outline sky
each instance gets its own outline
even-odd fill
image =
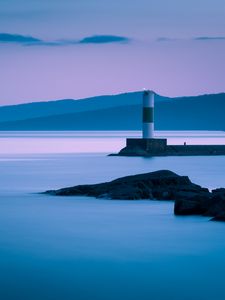
[[[159,94],[172,97],[177,96],[194,95],[225,92],[225,0],[122,0],[118,1],[96,0],[0,0],[0,105],[69,98],[76,99],[105,94],[114,94],[139,90],[146,88],[154,90]]]

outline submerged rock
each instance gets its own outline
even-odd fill
[[[84,185],[79,185],[72,187],[65,188],[57,190],[51,190],[44,193],[59,196],[89,196],[99,198],[126,200],[138,200],[142,199],[159,200],[175,200],[174,211],[175,215],[197,215],[212,216],[214,221],[225,221],[225,189],[216,189],[211,192],[206,188],[204,188],[191,182],[187,176],[180,176],[173,172],[168,170],[161,170],[154,172],[124,177],[108,182],[96,184]]]

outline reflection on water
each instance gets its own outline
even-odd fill
[[[46,132],[17,132],[0,132],[0,154],[31,153],[94,153],[117,152],[125,146],[127,136],[135,138],[141,137],[141,132],[137,131],[113,131],[109,132],[97,131],[86,131]],[[225,144],[225,132],[190,131],[156,131],[155,136],[158,138],[168,138],[168,144],[188,144]]]

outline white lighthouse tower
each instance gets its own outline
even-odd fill
[[[143,139],[150,139],[154,138],[154,100],[155,94],[153,91],[147,90],[143,92],[143,116],[142,135]]]
[[[126,138],[126,147],[122,149],[119,153],[119,155],[138,156],[157,156],[166,155],[167,147],[167,139],[156,138],[154,135],[154,101],[155,95],[154,91],[150,90],[144,90],[142,96],[143,103],[142,104],[143,108],[142,113],[142,137],[138,138]]]

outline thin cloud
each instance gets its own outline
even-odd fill
[[[97,44],[118,43],[126,43],[130,41],[130,39],[126,37],[109,35],[97,35],[86,37],[82,39],[78,40],[72,39],[47,41],[30,36],[19,35],[19,34],[0,33],[0,43],[6,43],[17,44],[25,46],[51,46],[51,47],[75,45],[84,44]]]
[[[96,35],[94,36],[86,37],[79,41],[80,44],[97,44],[114,43],[120,43],[129,42],[130,40],[129,38],[120,36],[108,35]]]
[[[57,47],[71,45],[75,45],[79,43],[79,41],[71,40],[64,40],[48,41],[40,40],[39,42],[35,43],[28,43],[24,45],[27,46],[42,46]]]
[[[173,38],[164,37],[160,37],[155,40],[158,42],[171,42],[176,41],[179,39]]]
[[[172,38],[164,37],[160,37],[155,40],[157,42],[174,42],[178,41],[176,42],[185,41],[208,41],[225,40],[225,36],[219,36],[215,37],[207,36],[198,36],[200,37],[186,38],[187,39],[183,38]]]
[[[27,36],[16,34],[0,33],[0,42],[3,43],[16,43],[20,44],[33,43],[39,43],[42,41],[39,39],[35,38],[31,36]]]
[[[206,41],[221,40],[225,40],[225,36],[212,37],[208,36],[201,36],[203,37],[198,37],[194,38],[194,40],[199,41]]]

